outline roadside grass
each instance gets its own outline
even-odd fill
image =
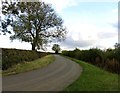
[[[90,64],[76,59],[70,58],[72,60],[79,64],[80,64],[80,65],[83,69],[83,71],[77,80],[72,84],[66,88],[65,89],[64,91],[68,91],[66,92],[69,93],[69,91],[120,91],[120,88],[117,87],[119,87],[118,82],[119,84],[118,75],[116,74],[110,73],[99,68],[95,66]]]
[[[2,76],[2,58],[0,58],[0,76]]]
[[[41,58],[30,62],[26,62],[15,65],[8,69],[4,71],[2,71],[2,75],[5,76],[16,74],[29,71],[44,67],[53,62],[54,62],[55,58],[54,55],[48,55],[46,56]]]
[[[0,68],[0,78],[2,75],[2,70]]]

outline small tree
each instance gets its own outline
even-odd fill
[[[57,55],[60,50],[61,50],[59,45],[58,44],[54,44],[52,48],[53,52],[54,50]]]
[[[120,48],[120,43],[115,43],[114,48],[115,46],[115,50],[116,49]]]

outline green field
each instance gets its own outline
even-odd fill
[[[7,70],[2,72],[3,77],[4,76],[8,75],[17,74],[19,73],[28,71],[36,69],[41,68],[46,66],[52,62],[54,62],[55,59],[53,55],[48,55],[44,57],[30,62],[26,62],[19,64],[15,65]]]
[[[69,91],[67,92],[72,91],[118,91],[118,76],[117,74],[113,74],[105,71],[97,67],[82,61],[77,60],[72,58],[69,58],[72,60],[78,63],[83,69],[83,71],[80,76],[74,83],[67,87],[64,91]],[[120,92],[120,89],[119,90]]]

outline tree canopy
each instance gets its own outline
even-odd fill
[[[114,48],[115,46],[115,50],[116,49],[120,48],[120,43],[115,43]]]
[[[56,44],[54,44],[52,48],[53,52],[54,50],[57,55],[58,53],[61,49],[60,50],[60,45]]]
[[[10,19],[9,20],[10,22],[5,25],[4,26],[5,22],[2,22],[2,27],[4,31],[2,32],[5,32],[4,27],[8,25],[11,25],[13,27],[14,35],[13,34],[10,38],[11,40],[18,39],[22,41],[31,43],[32,47],[32,50],[39,49],[44,49],[46,44],[49,42],[52,42],[54,40],[58,40],[60,41],[65,39],[66,33],[66,29],[63,25],[63,21],[61,17],[57,15],[57,14],[54,9],[53,9],[51,5],[47,4],[46,4],[43,2],[18,2],[16,3],[12,3],[7,6],[8,5],[4,4],[3,9],[3,13],[8,16],[9,14],[9,18],[8,17],[7,20]],[[15,20],[12,20],[13,16],[15,17]],[[9,21],[5,21],[7,22]]]

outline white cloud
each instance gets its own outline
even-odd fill
[[[67,38],[64,42],[60,43],[62,47],[63,46],[64,46],[63,49],[73,49],[77,47],[81,49],[87,49],[91,48],[96,47],[103,49],[106,48],[111,48],[109,47],[113,48],[113,45],[117,42],[118,38],[118,34],[117,29],[112,26],[111,25],[106,23],[106,25],[101,27],[97,26],[94,22],[93,24],[89,19],[88,22],[80,22],[79,19],[77,24],[77,21],[74,25],[72,22],[70,22],[67,24],[66,24],[68,28],[68,32],[69,30],[67,37]]]
[[[119,2],[119,0],[41,0],[43,1],[47,3],[48,3],[52,4],[54,8],[55,8],[57,12],[61,12],[62,10],[71,6],[75,6],[82,2]],[[118,12],[117,11],[117,9],[113,10],[114,13]]]
[[[116,8],[112,10],[112,13],[118,13],[118,8]]]
[[[81,2],[118,2],[120,0],[78,0]]]
[[[0,35],[0,48],[11,48],[24,49],[30,50],[31,49],[31,45],[29,43],[23,42],[18,41],[20,40],[14,40],[12,43],[9,38],[10,35]]]
[[[96,42],[93,40],[85,40],[81,39],[77,40],[73,40],[75,39],[70,36],[69,35],[65,41],[60,43],[61,46],[64,46],[64,49],[73,49],[77,47],[78,48],[87,48],[94,44]]]
[[[77,5],[79,0],[41,0],[43,1],[47,3],[48,3],[52,4],[54,8],[55,8],[57,12],[60,12],[64,9],[71,6],[76,6]]]
[[[79,19],[77,24],[77,22],[74,24],[72,24],[72,22],[68,24],[67,25],[69,33],[67,34],[70,34],[74,40],[82,39],[85,40],[97,40],[98,39],[98,35],[97,35],[99,31],[100,33],[100,31],[96,26],[95,24],[91,22],[92,23],[84,22],[84,23],[79,21]]]

